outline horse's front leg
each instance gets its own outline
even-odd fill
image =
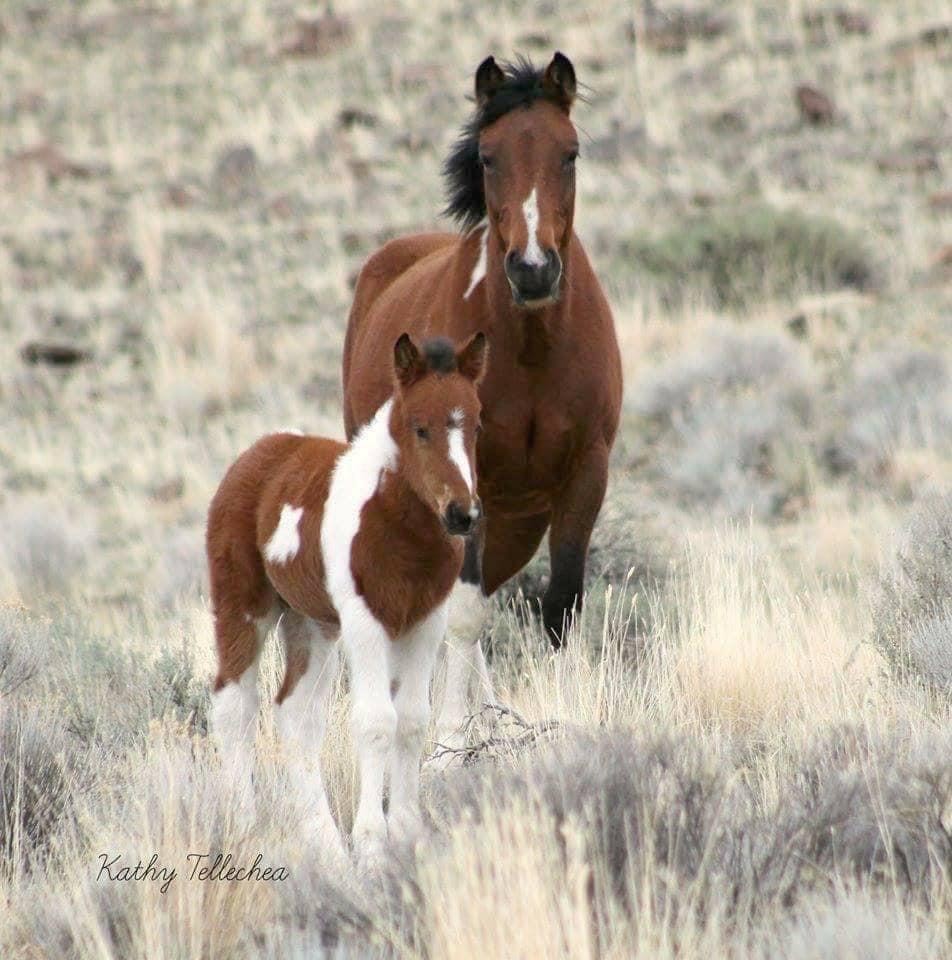
[[[350,672],[352,705],[352,733],[358,758],[359,780],[359,799],[353,827],[354,849],[360,859],[372,861],[381,855],[387,838],[387,825],[383,809],[384,783],[396,736],[397,716],[391,695],[390,638],[382,625],[372,614],[360,598],[353,598],[341,611],[341,642]]]
[[[600,442],[588,448],[576,465],[554,504],[549,535],[550,559],[550,582],[542,602],[543,624],[554,648],[559,650],[576,611],[581,608],[584,585],[585,566],[590,536],[604,498],[607,485],[609,452],[607,444]]]

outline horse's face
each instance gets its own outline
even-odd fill
[[[478,332],[456,353],[448,340],[428,341],[420,352],[406,333],[397,341],[394,351],[396,387],[394,413],[391,429],[399,450],[401,472],[418,497],[438,515],[449,533],[462,535],[470,532],[480,515],[480,505],[476,495],[475,448],[481,408],[476,389],[485,367],[486,338]]]
[[[543,74],[542,84],[551,90],[551,99],[539,99],[530,106],[511,110],[480,132],[479,156],[483,171],[487,215],[504,253],[504,268],[515,304],[536,310],[558,300],[562,271],[562,253],[571,236],[575,195],[575,162],[578,155],[578,135],[568,115],[575,95],[575,75],[570,61],[558,53]],[[490,58],[476,73],[477,102],[484,102],[504,78],[498,66]]]

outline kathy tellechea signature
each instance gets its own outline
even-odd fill
[[[283,881],[289,877],[289,870],[283,866],[262,865],[263,854],[257,854],[251,864],[246,866],[234,864],[232,854],[190,853],[186,855],[188,865],[183,874],[186,880],[209,881]],[[134,866],[121,862],[124,855],[103,853],[98,856],[100,863],[97,880],[154,882],[160,884],[159,891],[164,894],[179,874],[174,866],[160,864],[157,852],[153,854],[145,864],[140,858]]]

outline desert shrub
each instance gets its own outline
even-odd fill
[[[674,305],[689,291],[697,291],[718,307],[739,310],[760,299],[789,297],[804,290],[827,290],[849,287],[864,290],[873,286],[876,270],[870,255],[861,239],[833,220],[759,205],[703,213],[656,237],[637,236],[623,244],[622,253],[626,268],[638,281],[656,287],[664,301]]]
[[[807,904],[778,929],[771,929],[755,955],[765,960],[840,960],[847,957],[856,960],[937,960],[945,955],[945,946],[938,931],[927,927],[886,897],[873,895],[861,890],[844,890],[830,896],[819,896]]]
[[[39,647],[38,640],[43,632],[26,614],[24,610],[14,607],[0,607],[0,699],[10,697],[33,680],[39,671]]]
[[[69,816],[70,805],[77,787],[74,768],[67,757],[69,744],[62,725],[57,718],[21,705],[4,709],[0,703],[0,869],[15,869],[18,864],[29,868],[48,851],[50,842],[58,829]]]
[[[148,695],[150,700],[150,713],[155,718],[173,718],[196,732],[204,734],[207,730],[210,699],[208,679],[196,675],[194,661],[189,648],[183,645],[177,648],[164,648],[155,660],[149,675]]]
[[[58,499],[35,496],[9,501],[0,515],[0,525],[4,531],[4,560],[11,571],[21,596],[31,602],[39,595],[49,597],[70,595],[77,586],[76,580],[89,558],[93,546],[94,527],[86,511],[72,505],[69,509]]]
[[[537,750],[512,767],[460,770],[431,790],[432,813],[441,830],[468,817],[475,824],[507,807],[527,804],[549,817],[557,837],[581,830],[587,864],[597,865],[591,904],[596,923],[623,905],[643,909],[649,896],[653,916],[686,920],[685,910],[701,925],[725,910],[741,921],[792,908],[817,892],[828,892],[833,876],[929,904],[952,872],[952,841],[942,820],[952,798],[952,772],[945,761],[950,747],[947,734],[924,735],[911,749],[905,739],[877,739],[862,731],[834,730],[799,765],[784,770],[777,801],[766,805],[743,774],[746,754],[740,749],[718,759],[706,754],[688,737],[640,737],[629,732],[569,734],[561,744]],[[599,887],[598,870],[604,870],[604,886]]]
[[[156,559],[151,578],[152,591],[160,607],[164,609],[172,609],[200,599],[204,588],[206,572],[206,561],[204,549],[204,530],[199,528],[175,529],[163,539],[156,553]]]
[[[795,345],[777,334],[733,331],[710,334],[705,343],[666,363],[645,380],[632,400],[634,411],[642,417],[649,437],[649,456],[653,473],[687,505],[717,506],[730,516],[775,517],[792,497],[804,494],[807,482],[812,414],[809,377],[805,360]]]
[[[897,675],[918,680],[946,690],[952,690],[952,492],[926,498],[918,506],[901,533],[895,554],[881,573],[874,606],[872,640]]]
[[[943,357],[927,350],[899,345],[889,349],[873,353],[858,363],[851,380],[839,390],[834,399],[834,427],[825,443],[824,456],[829,468],[837,473],[852,473],[873,480],[887,470],[897,449],[904,446],[949,448],[952,439],[952,378]]]

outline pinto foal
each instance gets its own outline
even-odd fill
[[[485,368],[486,338],[478,332],[459,351],[445,338],[425,341],[420,351],[406,333],[397,340],[393,352],[393,395],[348,445],[328,439],[281,433],[264,437],[242,454],[228,471],[212,501],[208,517],[207,546],[219,668],[213,692],[212,725],[237,789],[249,796],[257,713],[257,661],[264,639],[276,620],[286,649],[286,673],[276,698],[276,727],[290,766],[293,797],[312,817],[318,836],[339,843],[321,780],[318,759],[337,662],[338,635],[351,673],[353,733],[359,760],[360,792],[353,834],[358,851],[376,848],[388,834],[383,801],[385,775],[390,775],[390,828],[400,832],[418,817],[419,763],[429,717],[429,686],[435,657],[446,628],[446,600],[463,564],[463,539],[480,515],[474,488],[475,442],[480,409],[476,388]]]

